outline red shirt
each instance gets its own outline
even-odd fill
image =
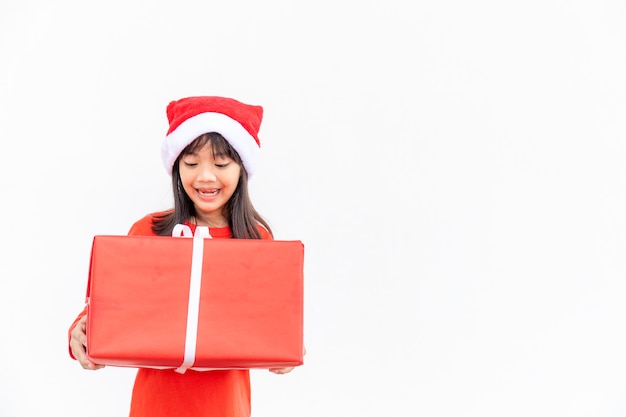
[[[161,370],[146,368],[138,368],[132,394],[129,417],[198,417],[202,416],[213,417],[249,417],[251,413],[250,377],[248,370],[186,371],[183,375],[172,370]],[[151,228],[153,215],[148,215],[135,223],[129,231],[129,235],[154,235]],[[230,227],[223,228],[210,228],[210,233],[213,238],[231,238]],[[71,326],[70,333],[76,324],[86,313],[86,306]],[[272,239],[268,231],[259,226],[263,239]],[[195,233],[195,225],[189,225]]]

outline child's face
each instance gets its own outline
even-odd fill
[[[225,156],[213,155],[211,144],[208,143],[195,153],[182,156],[179,166],[179,171],[183,188],[194,204],[196,210],[198,225],[218,227],[228,225],[227,219],[223,213],[224,206],[233,194],[237,186],[242,168],[235,161]]]

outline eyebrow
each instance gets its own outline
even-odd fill
[[[232,159],[228,154],[227,152],[223,152],[217,151],[213,152],[212,150],[212,156],[215,158],[221,157],[222,158],[230,158]],[[181,155],[181,159],[182,158],[186,156],[197,156],[198,152],[194,150],[195,151],[187,152]]]
[[[213,152],[213,157],[217,157],[230,158],[230,156],[225,152]]]

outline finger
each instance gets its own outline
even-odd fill
[[[83,332],[87,331],[86,330],[87,315],[84,315],[79,322],[80,325]]]
[[[85,364],[84,366],[83,364],[83,368],[89,370],[96,370],[106,367],[103,365],[96,364],[88,360],[87,360]]]
[[[84,318],[82,318],[80,323],[76,326],[74,328],[71,335],[72,339],[77,341],[79,343],[84,347],[86,348],[87,344],[87,338],[83,322]]]
[[[72,352],[78,363],[79,363],[82,368],[87,369],[91,369],[90,362],[86,357],[84,350],[79,346],[78,348],[72,348]]]
[[[285,374],[290,372],[295,368],[293,367],[289,367],[285,368],[270,368],[269,371],[276,374]]]
[[[96,364],[89,359],[85,353],[83,353],[80,358],[81,359],[77,359],[83,368],[87,370],[95,370],[100,369],[104,367],[104,365],[102,365]]]
[[[70,347],[73,355],[79,363],[84,369],[96,369],[95,364],[89,360],[86,351],[85,342],[84,338],[81,338],[80,335],[77,337],[73,337],[70,343]]]

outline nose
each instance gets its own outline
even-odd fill
[[[210,164],[202,164],[201,169],[198,176],[198,180],[202,181],[211,182],[216,181],[217,178],[214,172],[214,167]]]

